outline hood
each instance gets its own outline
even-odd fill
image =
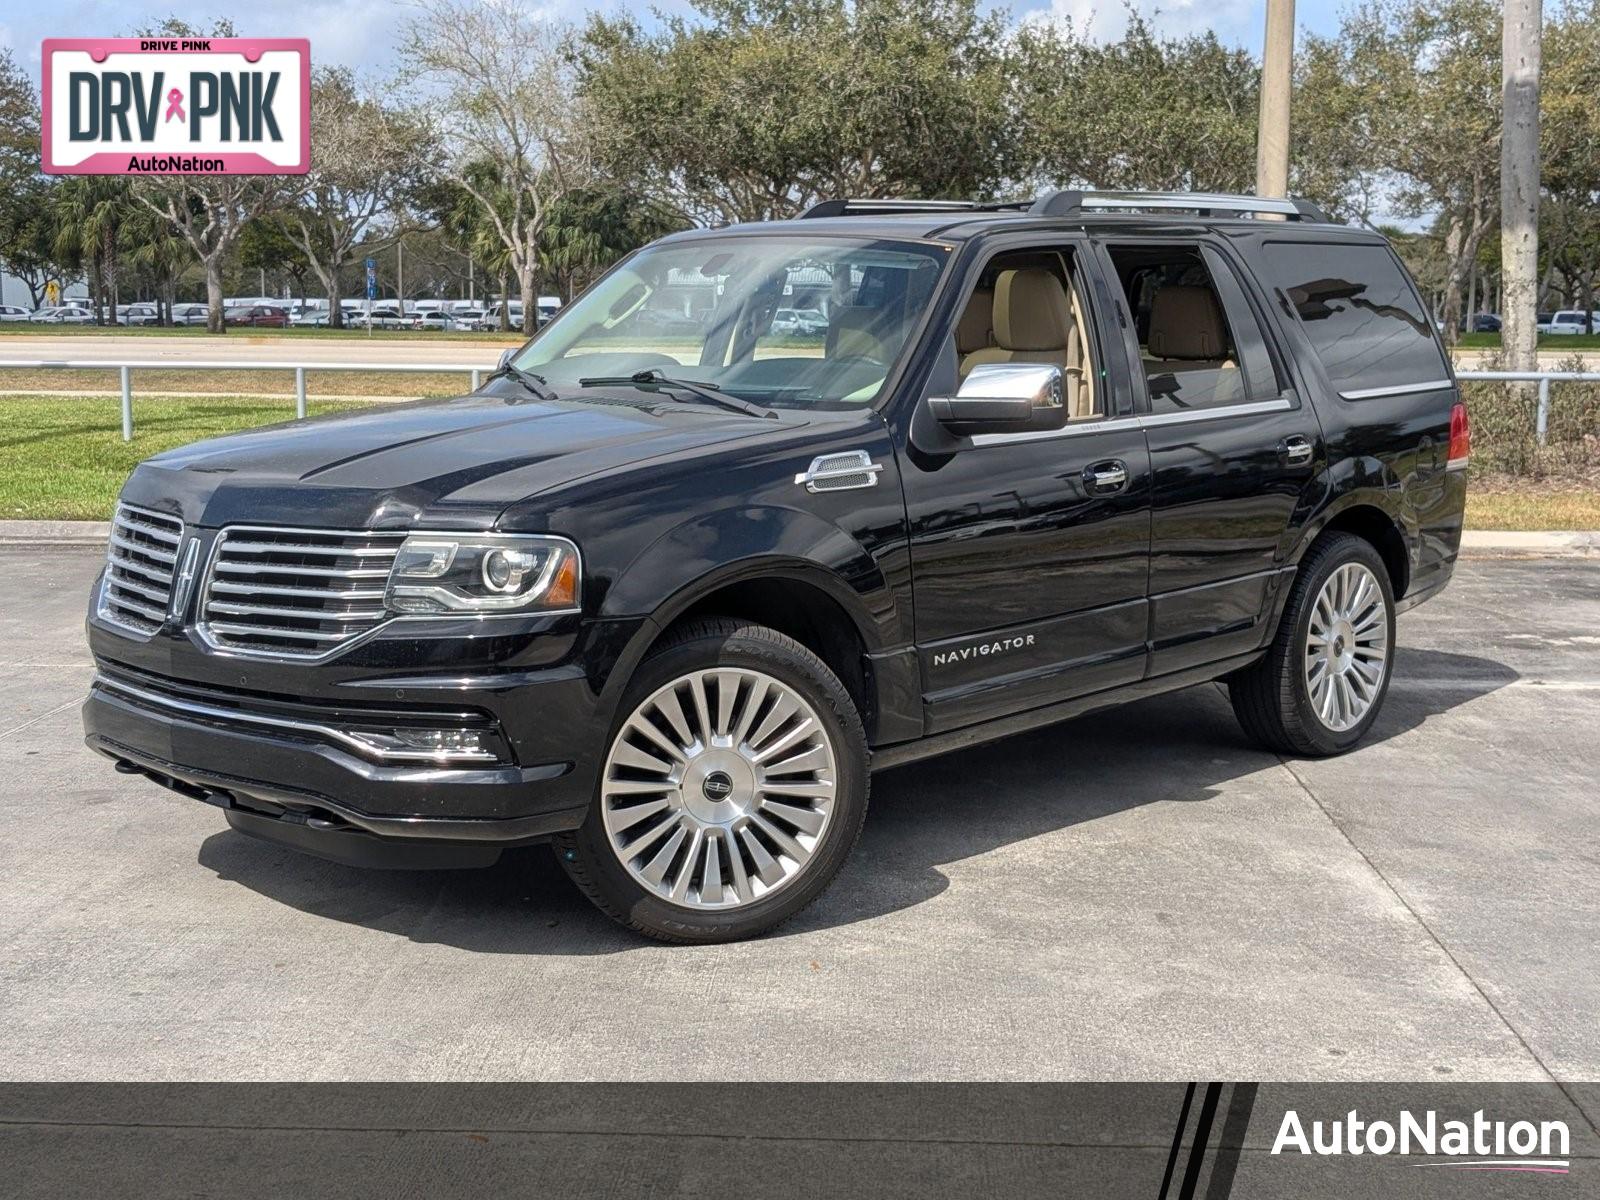
[[[123,493],[128,501],[170,510],[176,501],[185,522],[212,527],[233,523],[275,523],[350,528],[407,527],[424,517],[466,527],[489,528],[506,506],[570,482],[666,455],[762,435],[781,422],[718,411],[632,390],[586,392],[578,397],[541,402],[520,391],[496,393],[491,390],[456,399],[376,408],[356,413],[255,429],[193,444],[158,455],[140,465]]]

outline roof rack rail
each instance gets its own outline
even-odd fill
[[[1167,209],[1196,210],[1203,216],[1225,213],[1273,214],[1296,220],[1328,223],[1328,216],[1311,201],[1294,198],[1269,198],[1237,194],[1186,192],[1060,190],[1041,196],[1028,209],[1029,214],[1056,217],[1081,215],[1088,210],[1122,210]]]
[[[1031,201],[989,202],[943,199],[899,199],[837,198],[822,200],[812,205],[800,215],[802,219],[860,215],[981,211],[996,211],[1008,209],[1027,209]]]

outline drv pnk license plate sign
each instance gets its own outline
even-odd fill
[[[309,43],[307,39],[165,38],[46,39],[43,43],[43,170],[54,174],[304,174],[310,166],[309,96],[310,82]]]

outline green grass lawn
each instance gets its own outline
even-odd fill
[[[119,401],[112,398],[7,397],[0,402],[0,519],[107,519],[120,488],[135,464],[155,453],[212,436],[293,418],[293,403],[221,397],[210,399],[170,399],[135,397],[135,440],[125,444],[121,438]],[[309,406],[312,414],[360,408],[351,402],[315,401]]]
[[[293,419],[292,401],[221,396],[203,399],[135,395],[135,439],[127,444],[120,439],[120,406],[115,398],[36,396],[0,397],[0,519],[107,519],[124,480],[138,461],[164,450],[223,433]],[[1475,480],[1469,490],[1467,527],[1478,529],[1600,529],[1600,482],[1537,482],[1509,479]],[[312,415],[360,409],[362,403],[314,398],[309,405]]]
[[[1600,350],[1600,333],[1593,335],[1540,335],[1537,340],[1538,349],[1542,351],[1570,351],[1576,353]],[[1458,346],[1464,349],[1498,349],[1501,344],[1501,334],[1473,333],[1460,335]]]

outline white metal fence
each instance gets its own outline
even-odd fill
[[[469,375],[473,391],[480,386],[484,374],[495,368],[457,364],[344,363],[340,362],[288,363],[241,360],[152,360],[117,363],[100,360],[7,359],[0,359],[0,368],[35,369],[113,370],[119,373],[123,441],[131,441],[133,436],[132,375],[133,370],[158,370],[162,371],[205,370],[292,371],[295,379],[295,412],[297,418],[305,418],[307,410],[306,378],[309,372],[318,371],[429,374],[456,373]]]
[[[155,360],[114,363],[98,360],[0,359],[0,368],[37,369],[117,370],[119,374],[123,441],[131,441],[133,433],[132,378],[133,370],[203,370],[293,371],[295,382],[295,410],[297,419],[306,417],[306,377],[311,371],[435,374],[460,373],[469,375],[472,389],[476,390],[491,367],[456,364],[374,363],[285,363],[238,360],[221,361]],[[1538,384],[1535,438],[1543,446],[1549,426],[1550,390],[1552,382],[1581,382],[1600,383],[1600,372],[1464,370],[1456,372],[1456,379],[1466,382],[1530,382]]]
[[[1552,382],[1600,382],[1600,372],[1580,371],[1575,372],[1543,371],[1520,372],[1514,371],[1469,371],[1456,371],[1457,380],[1468,382],[1534,382],[1538,384],[1535,430],[1536,441],[1541,446],[1545,444],[1548,436],[1550,409],[1550,390]]]

